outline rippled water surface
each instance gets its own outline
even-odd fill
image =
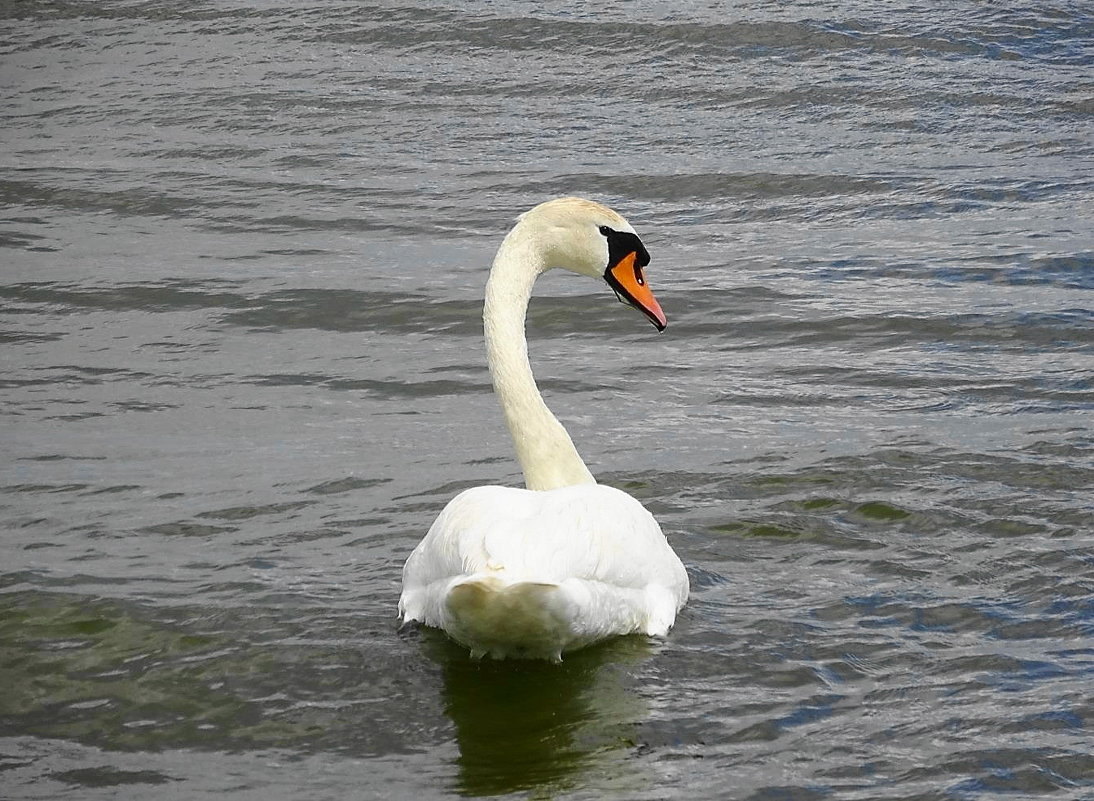
[[[1094,16],[1088,3],[611,3],[592,6],[508,0],[445,4],[218,2],[0,2],[1,408],[0,516],[0,795],[7,798],[446,798],[458,795],[593,799],[1079,799],[1094,796],[1094,80]],[[401,563],[447,499],[467,485],[521,480],[486,374],[479,319],[486,264],[517,213],[561,193],[594,196],[628,215],[653,255],[650,274],[671,324],[661,336],[603,287],[565,274],[545,277],[528,324],[542,389],[600,480],[630,490],[656,514],[690,572],[694,597],[665,641],[628,638],[569,656],[561,665],[475,662],[440,636],[396,628]]]

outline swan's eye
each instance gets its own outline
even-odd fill
[[[605,225],[599,226],[599,231],[603,236],[607,237],[615,232],[610,227]]]

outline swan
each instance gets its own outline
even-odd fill
[[[651,514],[634,497],[596,482],[561,423],[549,410],[538,389],[528,359],[525,320],[533,285],[539,274],[556,267],[605,280],[621,300],[643,312],[660,332],[668,321],[643,274],[651,257],[625,218],[602,204],[579,198],[562,198],[544,202],[521,215],[498,249],[487,281],[483,318],[489,370],[525,479],[525,488],[485,485],[464,490],[449,502],[405,563],[399,609],[404,625],[414,622],[441,629],[470,650],[472,657],[560,659],[564,653],[613,636],[640,632],[652,636],[665,636],[689,596],[687,572]]]

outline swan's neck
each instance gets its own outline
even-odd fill
[[[596,483],[594,478],[578,454],[568,433],[546,405],[538,389],[529,363],[525,327],[526,312],[535,279],[547,268],[533,243],[521,237],[519,225],[503,242],[495,258],[487,285],[484,313],[484,324],[488,361],[495,392],[499,398],[529,490],[545,490],[581,483]]]

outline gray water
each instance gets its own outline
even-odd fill
[[[24,799],[422,799],[489,796],[582,799],[1077,799],[1094,797],[1094,18],[1089,3],[613,3],[590,6],[510,0],[441,4],[239,2],[0,3],[3,458],[0,464],[0,797]],[[563,193],[593,196],[629,216],[654,258],[648,273],[671,323],[662,336],[593,281],[547,275],[528,320],[533,360],[544,392],[600,480],[629,490],[653,511],[690,570],[694,596],[665,641],[625,638],[551,664],[474,662],[439,635],[396,628],[401,563],[445,502],[464,486],[521,481],[485,369],[479,317],[487,264],[516,213]]]

